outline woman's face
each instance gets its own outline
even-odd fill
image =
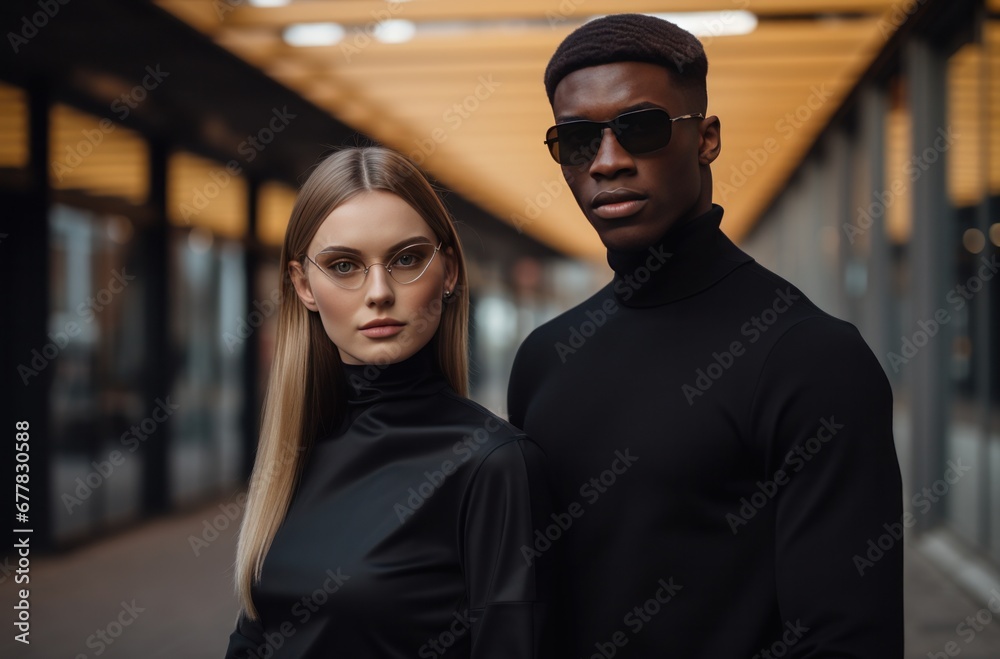
[[[357,195],[331,212],[317,230],[305,254],[313,260],[291,261],[289,265],[297,294],[306,308],[318,312],[328,337],[338,348],[342,361],[347,364],[386,364],[399,362],[415,354],[429,342],[439,327],[444,291],[453,291],[457,278],[457,267],[451,250],[444,247],[429,259],[430,264],[420,277],[407,284],[398,283],[381,264],[393,266],[396,278],[406,279],[419,269],[419,254],[405,252],[391,262],[402,247],[420,243],[437,246],[440,241],[422,217],[400,197],[386,191],[372,191]],[[359,288],[351,290],[339,286],[331,277],[344,282],[349,276],[364,278]],[[359,269],[371,266],[365,277]]]

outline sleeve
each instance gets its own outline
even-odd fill
[[[463,500],[461,538],[471,629],[472,659],[538,659],[549,656],[545,631],[548,587],[545,564],[532,550],[534,533],[551,510],[541,449],[530,440],[523,438],[504,443],[485,457],[472,477]]]
[[[251,620],[241,611],[237,621],[236,629],[231,633],[225,659],[258,659],[260,651],[265,642],[263,634],[263,628],[259,620]]]
[[[768,472],[781,486],[775,500],[775,560],[779,611],[785,626],[800,637],[789,648],[788,657],[894,659],[903,657],[903,546],[902,485],[892,432],[892,393],[883,370],[855,328],[847,323],[827,317],[802,320],[776,342],[762,369],[751,406],[751,436],[765,451]]]

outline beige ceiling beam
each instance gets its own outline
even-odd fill
[[[512,82],[517,81],[534,84],[541,90],[545,62],[536,61],[529,66],[509,67],[492,63],[485,59],[460,66],[434,65],[417,65],[401,63],[386,65],[358,65],[347,67],[328,67],[319,62],[289,59],[271,61],[263,70],[270,75],[288,81],[302,81],[311,84],[334,78],[353,80],[362,84],[369,81],[390,82],[420,79],[441,83],[474,79],[488,71],[496,76]],[[713,60],[710,64],[709,88],[734,85],[738,86],[762,84],[780,86],[794,83],[796,78],[803,80],[815,80],[824,77],[828,71],[841,71],[845,65],[843,55],[803,53],[801,57],[792,60],[768,56]],[[766,67],[768,76],[760,76],[760,67]]]
[[[741,7],[730,0],[673,0],[669,3],[647,0],[506,0],[502,2],[469,2],[465,0],[423,0],[414,3],[396,2],[373,2],[365,0],[339,0],[335,2],[300,2],[277,8],[257,8],[244,5],[225,12],[223,18],[227,26],[267,26],[314,22],[335,21],[350,25],[361,25],[396,18],[414,21],[480,21],[530,19],[549,22],[554,26],[573,24],[595,15],[624,12],[695,12],[732,10]],[[764,18],[770,15],[863,14],[879,14],[893,4],[888,0],[826,0],[806,3],[795,0],[754,0],[745,8]],[[168,0],[160,3],[172,8],[189,3],[177,0]],[[211,18],[203,8],[196,17],[208,25]]]
[[[470,96],[477,96],[482,105],[491,105],[497,100],[502,99],[532,107],[548,109],[548,102],[542,84],[537,81],[510,80],[491,74],[475,78],[464,76],[450,80],[426,79],[420,76],[411,76],[410,80],[381,80],[370,86],[369,93],[372,97],[390,99],[399,104],[418,103],[425,99],[435,100],[443,109]],[[811,92],[811,87],[825,85],[825,92],[847,85],[851,79],[841,72],[832,72],[827,76],[820,75],[807,77],[792,75],[782,80],[740,80],[739,84],[714,86],[708,90],[712,98],[733,97],[746,99],[748,95],[760,92],[772,92],[792,97],[800,91]],[[338,82],[352,82],[351,78],[340,77],[329,81],[329,85],[335,87]],[[289,83],[304,84],[304,80],[281,79]],[[359,77],[352,80],[357,83],[365,78]]]
[[[286,45],[278,35],[243,35],[238,31],[229,31],[218,40],[227,47],[253,49],[252,55],[257,59],[294,56],[322,60],[334,65],[392,60],[418,63],[421,58],[463,59],[489,55],[499,60],[504,52],[516,50],[523,56],[534,56],[546,61],[564,36],[548,31],[527,30],[522,32],[503,34],[493,32],[465,36],[417,38],[404,44],[385,44],[369,38],[356,40],[351,32],[339,45],[316,47],[297,47]],[[741,57],[767,54],[790,57],[790,53],[843,54],[845,47],[853,51],[870,34],[875,21],[871,20],[839,22],[829,27],[817,27],[813,21],[784,21],[778,24],[764,25],[751,35],[715,39],[706,45],[710,61],[717,57]]]
[[[305,65],[290,67],[284,71],[280,65],[273,65],[267,69],[268,73],[288,79],[311,81],[335,77],[362,81],[373,80],[389,82],[421,80],[431,80],[436,83],[445,83],[473,79],[488,73],[508,81],[533,84],[541,90],[543,83],[544,63],[514,68],[494,65],[484,61],[460,67],[437,66],[429,67],[400,64],[388,66],[357,66],[334,68],[316,68]],[[724,79],[727,85],[748,81],[747,71],[766,66],[769,76],[755,75],[754,79],[772,85],[784,85],[786,76],[791,74],[810,79],[821,78],[824,70],[840,70],[844,65],[843,55],[805,53],[794,61],[767,55],[756,57],[750,55],[741,61],[730,58],[710,61],[711,74],[708,85],[713,87],[716,75]]]
[[[541,142],[543,131],[552,121],[541,80],[544,67],[558,43],[580,19],[561,20],[560,7],[566,15],[655,10],[669,3],[672,10],[733,9],[733,0],[677,0],[671,3],[630,0],[513,0],[503,3],[473,3],[454,0],[427,0],[406,4],[353,0],[298,2],[275,10],[242,6],[220,18],[205,15],[215,0],[162,0],[158,3],[214,36],[216,41],[353,127],[422,160],[424,168],[446,185],[509,222],[552,180],[562,185],[560,168],[550,160]],[[877,19],[898,2],[850,0],[804,3],[799,0],[750,0],[751,9],[761,16],[802,16],[799,20],[764,21],[748,36],[705,39],[712,71],[709,84],[711,111],[723,119],[723,153],[718,161],[717,186],[729,180],[726,172],[745,161],[747,151],[772,138],[780,146],[762,169],[731,194],[723,227],[737,238],[744,234],[786,182],[844,94],[885,41],[877,28]],[[603,258],[603,250],[568,193],[561,196],[525,229],[533,237],[569,254]],[[418,21],[479,21],[519,19],[529,28],[505,31],[499,26],[484,26],[459,36],[420,36],[406,44],[381,44],[366,34],[390,7],[398,17]],[[350,27],[345,43],[327,48],[293,48],[283,42],[280,31],[289,23],[334,19]],[[465,115],[448,111],[474,95],[480,76],[492,76],[499,86]],[[799,128],[788,123],[788,114],[810,115]],[[861,14],[863,18],[815,19],[823,14]],[[816,89],[822,89],[830,97],[814,109]],[[951,94],[957,103],[965,92]]]

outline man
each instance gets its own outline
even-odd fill
[[[546,141],[580,207],[607,248],[614,280],[590,299],[532,332],[519,350],[509,384],[509,418],[544,447],[558,511],[523,552],[529,563],[552,551],[562,567],[553,604],[562,658],[646,658],[856,657],[891,659],[902,656],[902,563],[901,482],[891,429],[891,392],[884,373],[854,326],[825,314],[792,285],[755,263],[719,230],[723,209],[712,203],[711,165],[720,152],[720,119],[707,115],[705,54],[697,39],[669,22],[640,15],[615,15],[584,24],[559,45],[544,74],[555,121]]]

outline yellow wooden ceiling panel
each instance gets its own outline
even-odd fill
[[[532,236],[570,254],[603,258],[603,248],[587,224],[540,140],[553,119],[541,80],[550,55],[567,34],[589,16],[622,11],[728,11],[740,5],[729,0],[640,1],[636,0],[567,0],[561,4],[514,0],[502,3],[441,0],[401,3],[366,0],[315,0],[274,8],[255,8],[242,3],[211,16],[212,0],[161,0],[157,3],[213,37],[219,43],[353,127],[405,153],[445,184]],[[858,76],[885,43],[885,16],[908,5],[886,0],[828,0],[805,4],[797,0],[753,0],[749,7],[761,20],[755,32],[744,36],[703,38],[710,63],[709,111],[720,116],[723,127],[723,154],[714,167],[716,192],[727,207],[724,228],[737,239],[744,234],[779,191]],[[334,46],[299,48],[285,44],[281,31],[292,23],[335,21],[347,27],[346,40]],[[370,36],[375,25],[388,18],[403,18],[422,24],[468,22],[468,32],[421,32],[404,44],[382,44]],[[734,176],[769,138],[778,146],[739,187],[733,185]]]
[[[27,94],[21,89],[12,85],[0,84],[0,167],[22,168],[27,166],[29,157],[28,152],[28,142],[29,128],[27,102]]]
[[[741,8],[740,3],[729,0],[674,0],[670,2],[646,0],[568,0],[558,3],[540,3],[534,0],[506,0],[502,2],[469,2],[465,0],[422,0],[418,2],[377,2],[369,0],[339,0],[335,2],[296,2],[280,8],[260,8],[232,3],[217,14],[227,26],[270,26],[297,23],[332,21],[361,26],[393,18],[417,21],[541,20],[553,26],[597,15],[624,12],[685,12],[726,11]],[[762,16],[779,15],[861,13],[876,14],[900,2],[891,0],[828,0],[806,3],[796,0],[754,0],[745,7]],[[199,4],[197,0],[168,0],[159,3],[172,11],[186,5]],[[189,12],[201,22],[208,22],[210,14],[203,10]]]
[[[170,221],[177,226],[201,227],[215,234],[240,239],[246,234],[247,189],[245,179],[231,170],[227,170],[226,165],[184,152],[178,152],[169,156],[167,174],[167,210]]]
[[[296,190],[286,185],[271,182],[263,184],[259,191],[257,235],[263,243],[281,247],[283,242],[285,230],[293,208],[296,196]]]
[[[148,190],[148,146],[138,134],[111,121],[83,113],[63,105],[57,105],[52,108],[50,118],[50,182],[56,190],[70,190],[117,197],[138,204],[145,203]],[[106,172],[114,173],[110,177]]]

